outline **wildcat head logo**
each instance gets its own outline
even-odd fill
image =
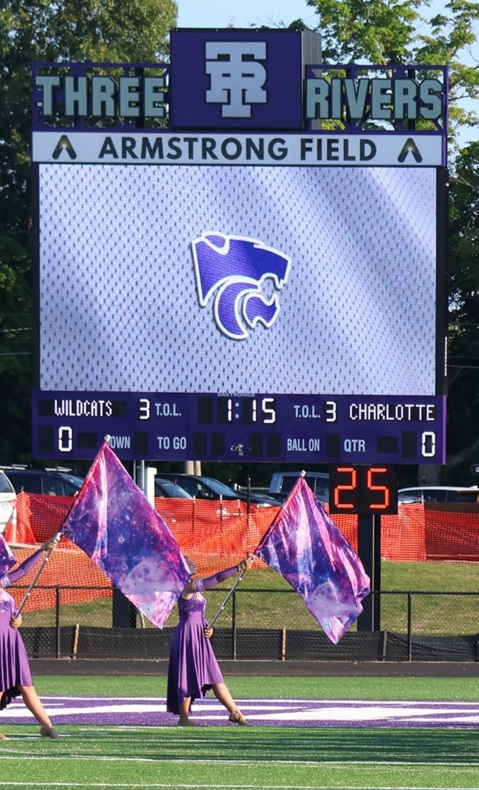
[[[280,314],[279,295],[275,292],[269,294],[263,292],[264,283],[269,279],[274,289],[282,289],[288,279],[291,261],[289,256],[252,239],[209,232],[192,241],[192,250],[200,305],[204,307],[214,297],[214,314],[217,325],[221,332],[231,339],[244,339],[248,337],[248,330],[260,323],[269,330]]]

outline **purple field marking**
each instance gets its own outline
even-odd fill
[[[238,704],[251,725],[262,726],[317,727],[367,727],[371,728],[404,727],[474,729],[479,728],[479,702],[383,701],[357,700],[256,699],[238,700]],[[107,698],[90,696],[44,696],[42,700],[55,725],[166,726],[176,724],[176,717],[166,712],[165,698],[159,697],[144,698],[140,697]],[[192,718],[200,724],[234,726],[228,722],[226,710],[213,698],[196,701],[193,706]],[[2,724],[32,723],[32,716],[18,698],[1,716]]]

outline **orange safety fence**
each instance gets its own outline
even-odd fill
[[[99,569],[94,564],[83,551],[63,538],[58,547],[54,550],[45,564],[34,591],[27,599],[22,613],[34,610],[54,608],[56,604],[56,588],[61,587],[61,604],[75,604],[111,596],[112,592],[111,580]],[[41,559],[22,580],[8,588],[8,592],[13,596],[18,607],[23,600],[28,588],[40,567]],[[19,563],[31,555],[39,547],[21,548],[13,546],[13,550],[16,558]]]
[[[479,562],[479,511],[466,513],[456,510],[452,504],[449,511],[443,510],[435,504],[426,507],[425,549],[427,560],[441,561],[472,562]],[[471,509],[476,510],[477,505],[470,505]]]
[[[251,506],[249,514],[246,503],[193,500],[162,499],[155,499],[155,506],[177,540],[184,555],[192,557],[200,575],[207,575],[234,564],[255,549],[274,518],[278,509]],[[398,515],[381,517],[381,553],[383,558],[390,561],[417,562],[430,560],[479,561],[479,511],[471,513],[432,510],[420,504],[400,505]],[[111,582],[76,545],[63,537],[47,563],[38,584],[43,586],[62,587],[61,603],[79,603],[111,594]],[[21,493],[18,497],[17,523],[7,526],[5,536],[20,562],[38,545],[42,544],[60,530],[72,504],[72,498]],[[350,515],[333,516],[335,523],[354,548],[358,549],[358,517]],[[45,590],[45,597],[35,594],[35,603],[29,602],[25,608],[46,608],[53,605],[51,592]],[[36,571],[32,571],[21,583],[28,584]],[[257,567],[264,567],[258,560]]]
[[[426,531],[427,515],[423,504],[410,504],[399,506],[397,515],[381,516],[381,558],[391,561],[414,562],[423,562],[428,559],[426,551]],[[429,527],[434,529],[434,525],[430,522]]]

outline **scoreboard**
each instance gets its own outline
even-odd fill
[[[191,458],[300,463],[305,460],[331,464],[346,458],[351,463],[400,463],[435,462],[442,458],[443,414],[443,398],[371,398],[343,396],[258,395],[242,397],[188,394],[91,392],[80,394],[73,391],[53,393],[36,392],[34,396],[35,423],[34,446],[36,456],[87,459],[97,450],[106,435],[110,436],[109,444],[124,459],[161,458],[184,461]]]
[[[301,119],[304,95],[301,74],[287,83],[283,46],[291,47],[294,70],[306,61],[297,48],[300,35],[267,31],[175,31],[171,66],[113,65],[110,79],[107,64],[38,64],[34,77],[34,127],[32,145],[35,179],[37,241],[35,283],[37,330],[32,446],[34,458],[93,459],[106,434],[119,457],[126,460],[189,460],[367,464],[443,463],[445,459],[445,314],[444,265],[447,177],[443,159],[443,135],[436,115],[445,109],[439,81],[402,74],[399,94],[390,79],[339,78],[330,84],[310,66],[308,120]],[[365,129],[355,117],[350,130],[323,132],[310,114],[341,109],[340,96],[382,119],[421,108],[421,133],[400,126],[388,134]],[[278,126],[285,113],[287,91],[295,92],[294,111],[285,129]],[[190,66],[192,58],[207,58],[206,71]],[[268,120],[268,101],[276,101],[275,122]],[[178,106],[183,88],[190,98],[184,107]],[[144,113],[153,115],[153,128],[146,127]]]

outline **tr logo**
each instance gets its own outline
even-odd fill
[[[269,296],[262,292],[262,286],[269,277],[276,289],[282,289],[288,279],[291,261],[288,256],[253,239],[208,232],[191,242],[200,306],[205,307],[213,296],[215,321],[221,332],[231,339],[244,339],[248,337],[248,329],[252,329],[259,323],[269,329],[277,319],[281,310],[277,293],[273,293]]]
[[[266,59],[266,42],[227,42],[206,42],[205,46],[206,60],[205,69],[210,78],[210,89],[206,91],[206,102],[222,104],[222,118],[250,118],[252,113],[251,104],[265,104],[267,100],[267,92],[263,87],[267,77],[266,69],[259,61]]]

